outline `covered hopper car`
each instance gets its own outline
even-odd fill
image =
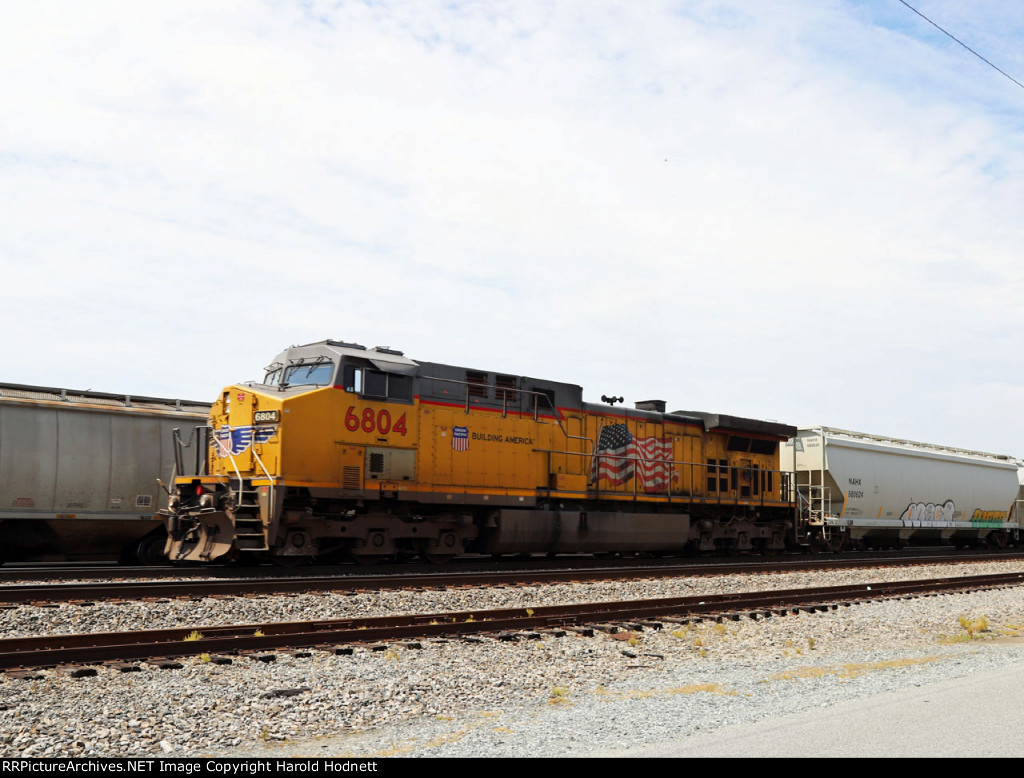
[[[175,428],[206,423],[210,404],[173,400],[0,383],[0,561],[117,560],[149,564],[162,559],[166,536],[163,521],[156,511],[166,498],[158,485],[157,478],[171,479],[174,467],[172,435]]]
[[[858,547],[900,547],[908,545],[947,545],[972,546],[982,543],[997,549],[1018,544],[1021,538],[1020,501],[1024,493],[1020,485],[1021,462],[1004,456],[818,426],[801,428],[796,436],[783,446],[782,466],[795,472],[801,508],[803,536],[814,549],[842,550]]]
[[[465,552],[496,554],[539,552],[645,552],[781,550],[795,539],[795,505],[790,484],[779,466],[779,445],[797,433],[794,427],[780,423],[701,412],[666,412],[664,401],[641,402],[631,409],[583,401],[580,385],[414,360],[395,350],[327,340],[289,348],[277,356],[261,381],[228,386],[212,405],[210,426],[182,439],[204,440],[199,451],[182,451],[179,460],[200,465],[176,480],[167,511],[168,555],[172,561],[208,561],[264,557],[281,562],[348,557],[367,562],[405,555],[440,561]]]

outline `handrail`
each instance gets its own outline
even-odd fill
[[[269,482],[269,501],[270,511],[272,514],[275,504],[274,500],[275,488],[274,479],[270,474],[268,470],[255,450],[255,438],[250,445],[254,459],[256,460]],[[264,517],[268,526],[270,517]],[[241,489],[241,482],[239,488]]]
[[[201,461],[204,466],[208,464],[205,459],[200,459],[200,451],[206,446],[199,446],[201,442],[197,433],[201,430],[209,432],[212,428],[208,425],[198,425],[193,427],[186,444],[181,440],[181,428],[173,428],[175,468],[175,478],[179,472],[184,477],[183,449],[192,447],[194,437],[196,442],[195,475],[208,475],[208,467],[201,467]]]
[[[206,437],[215,444],[220,456],[229,460],[238,483],[239,497],[241,502],[241,494],[244,490],[244,482],[235,456],[230,449],[224,445],[210,425],[195,427],[186,444],[181,440],[180,429],[176,428],[173,432],[175,443],[175,472],[172,476],[172,484],[176,479],[178,471],[183,473],[183,467],[182,448],[191,448],[193,437],[198,430],[205,430],[209,433]],[[246,447],[251,449],[252,454],[260,469],[269,481],[270,491],[270,506],[274,505],[275,486],[274,479],[269,470],[255,449],[255,439]],[[225,430],[230,434],[232,425],[224,425],[220,430]],[[199,472],[198,449],[197,452],[197,475],[204,475]],[[228,483],[230,486],[230,478],[227,478]]]
[[[508,417],[508,393],[513,392],[534,397],[533,414],[534,421],[540,423],[539,416],[540,409],[538,399],[543,398],[551,410],[556,422],[564,436],[568,439],[585,441],[591,445],[591,453],[585,455],[590,457],[596,444],[592,438],[569,434],[562,423],[562,415],[554,405],[550,397],[545,392],[520,388],[498,387],[503,394],[502,411],[502,417]],[[430,376],[420,376],[421,380],[429,380],[450,383],[467,387],[464,412],[468,414],[471,408],[468,387],[473,386],[489,388],[490,385],[450,378]]]
[[[597,459],[641,462],[663,464],[669,467],[669,482],[666,491],[667,496],[672,497],[671,482],[671,474],[678,469],[681,475],[688,468],[691,472],[690,478],[692,484],[696,485],[694,469],[707,471],[708,467],[715,467],[717,472],[729,474],[734,470],[740,471],[748,468],[734,466],[716,465],[711,466],[704,462],[693,462],[636,455],[591,454],[553,449],[533,448],[533,452],[568,456],[587,457]],[[733,497],[718,489],[709,491],[692,488],[689,494],[685,494],[681,491],[675,495],[681,497],[696,497],[706,499],[713,499],[718,503],[735,501],[756,502],[762,505],[766,502],[765,495],[778,491],[782,502],[794,502],[807,498],[798,491],[796,500],[788,498],[781,477],[776,488],[762,490],[755,496],[745,497]],[[795,481],[795,472],[780,469],[758,468],[757,473],[770,473],[782,476],[790,476]],[[634,477],[634,496],[636,493],[636,481]]]
[[[242,492],[242,478],[235,458],[230,449],[226,449],[219,439],[216,434],[212,434],[212,439],[222,453],[220,457],[229,459],[237,477],[239,492]],[[230,434],[231,429],[231,425],[226,425],[220,429],[227,429]]]

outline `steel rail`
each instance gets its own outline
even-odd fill
[[[745,563],[586,568],[578,569],[446,572],[358,575],[315,575],[263,578],[55,583],[14,585],[0,585],[0,605],[137,600],[256,594],[287,594],[332,591],[385,590],[408,588],[444,588],[468,586],[546,584],[570,582],[722,575],[742,575],[828,569],[847,569],[935,564],[976,563],[983,561],[1005,561],[1024,557],[993,555],[985,558],[974,556],[846,559],[782,560],[769,562]]]
[[[224,654],[369,643],[416,638],[439,638],[472,634],[545,629],[598,623],[676,617],[690,619],[725,613],[782,614],[794,608],[811,610],[865,601],[931,593],[1003,587],[1024,584],[1024,572],[994,575],[890,582],[729,594],[546,606],[302,622],[257,623],[222,626],[201,626],[128,632],[0,639],[0,669],[53,667],[64,664],[107,662],[211,654]]]
[[[0,567],[0,582],[109,579],[126,580],[165,578],[170,579],[193,578],[234,580],[256,577],[268,579],[337,576],[362,576],[384,574],[435,574],[460,570],[491,570],[506,571],[558,566],[577,569],[641,566],[661,567],[674,565],[698,568],[768,564],[791,565],[797,568],[812,568],[835,564],[864,565],[891,559],[896,563],[916,564],[925,561],[996,561],[1010,559],[1024,559],[1024,551],[955,551],[937,547],[890,551],[832,553],[809,557],[805,554],[787,554],[769,557],[742,555],[738,558],[695,557],[631,558],[608,559],[584,555],[535,555],[528,559],[514,558],[494,560],[489,557],[462,556],[442,565],[430,565],[414,562],[381,564],[368,568],[353,564],[322,564],[293,567],[266,565],[239,566],[223,565],[182,566],[178,565],[130,566],[102,563],[67,563],[59,564],[35,563],[7,563]]]

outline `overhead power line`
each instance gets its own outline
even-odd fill
[[[998,67],[951,34],[926,16],[903,0],[897,0],[905,6],[947,36],[994,69],[1012,81],[1020,87],[1024,88],[1023,84]]]

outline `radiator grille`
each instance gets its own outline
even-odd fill
[[[345,489],[360,489],[360,469],[356,466],[343,466],[343,472],[342,487]]]

